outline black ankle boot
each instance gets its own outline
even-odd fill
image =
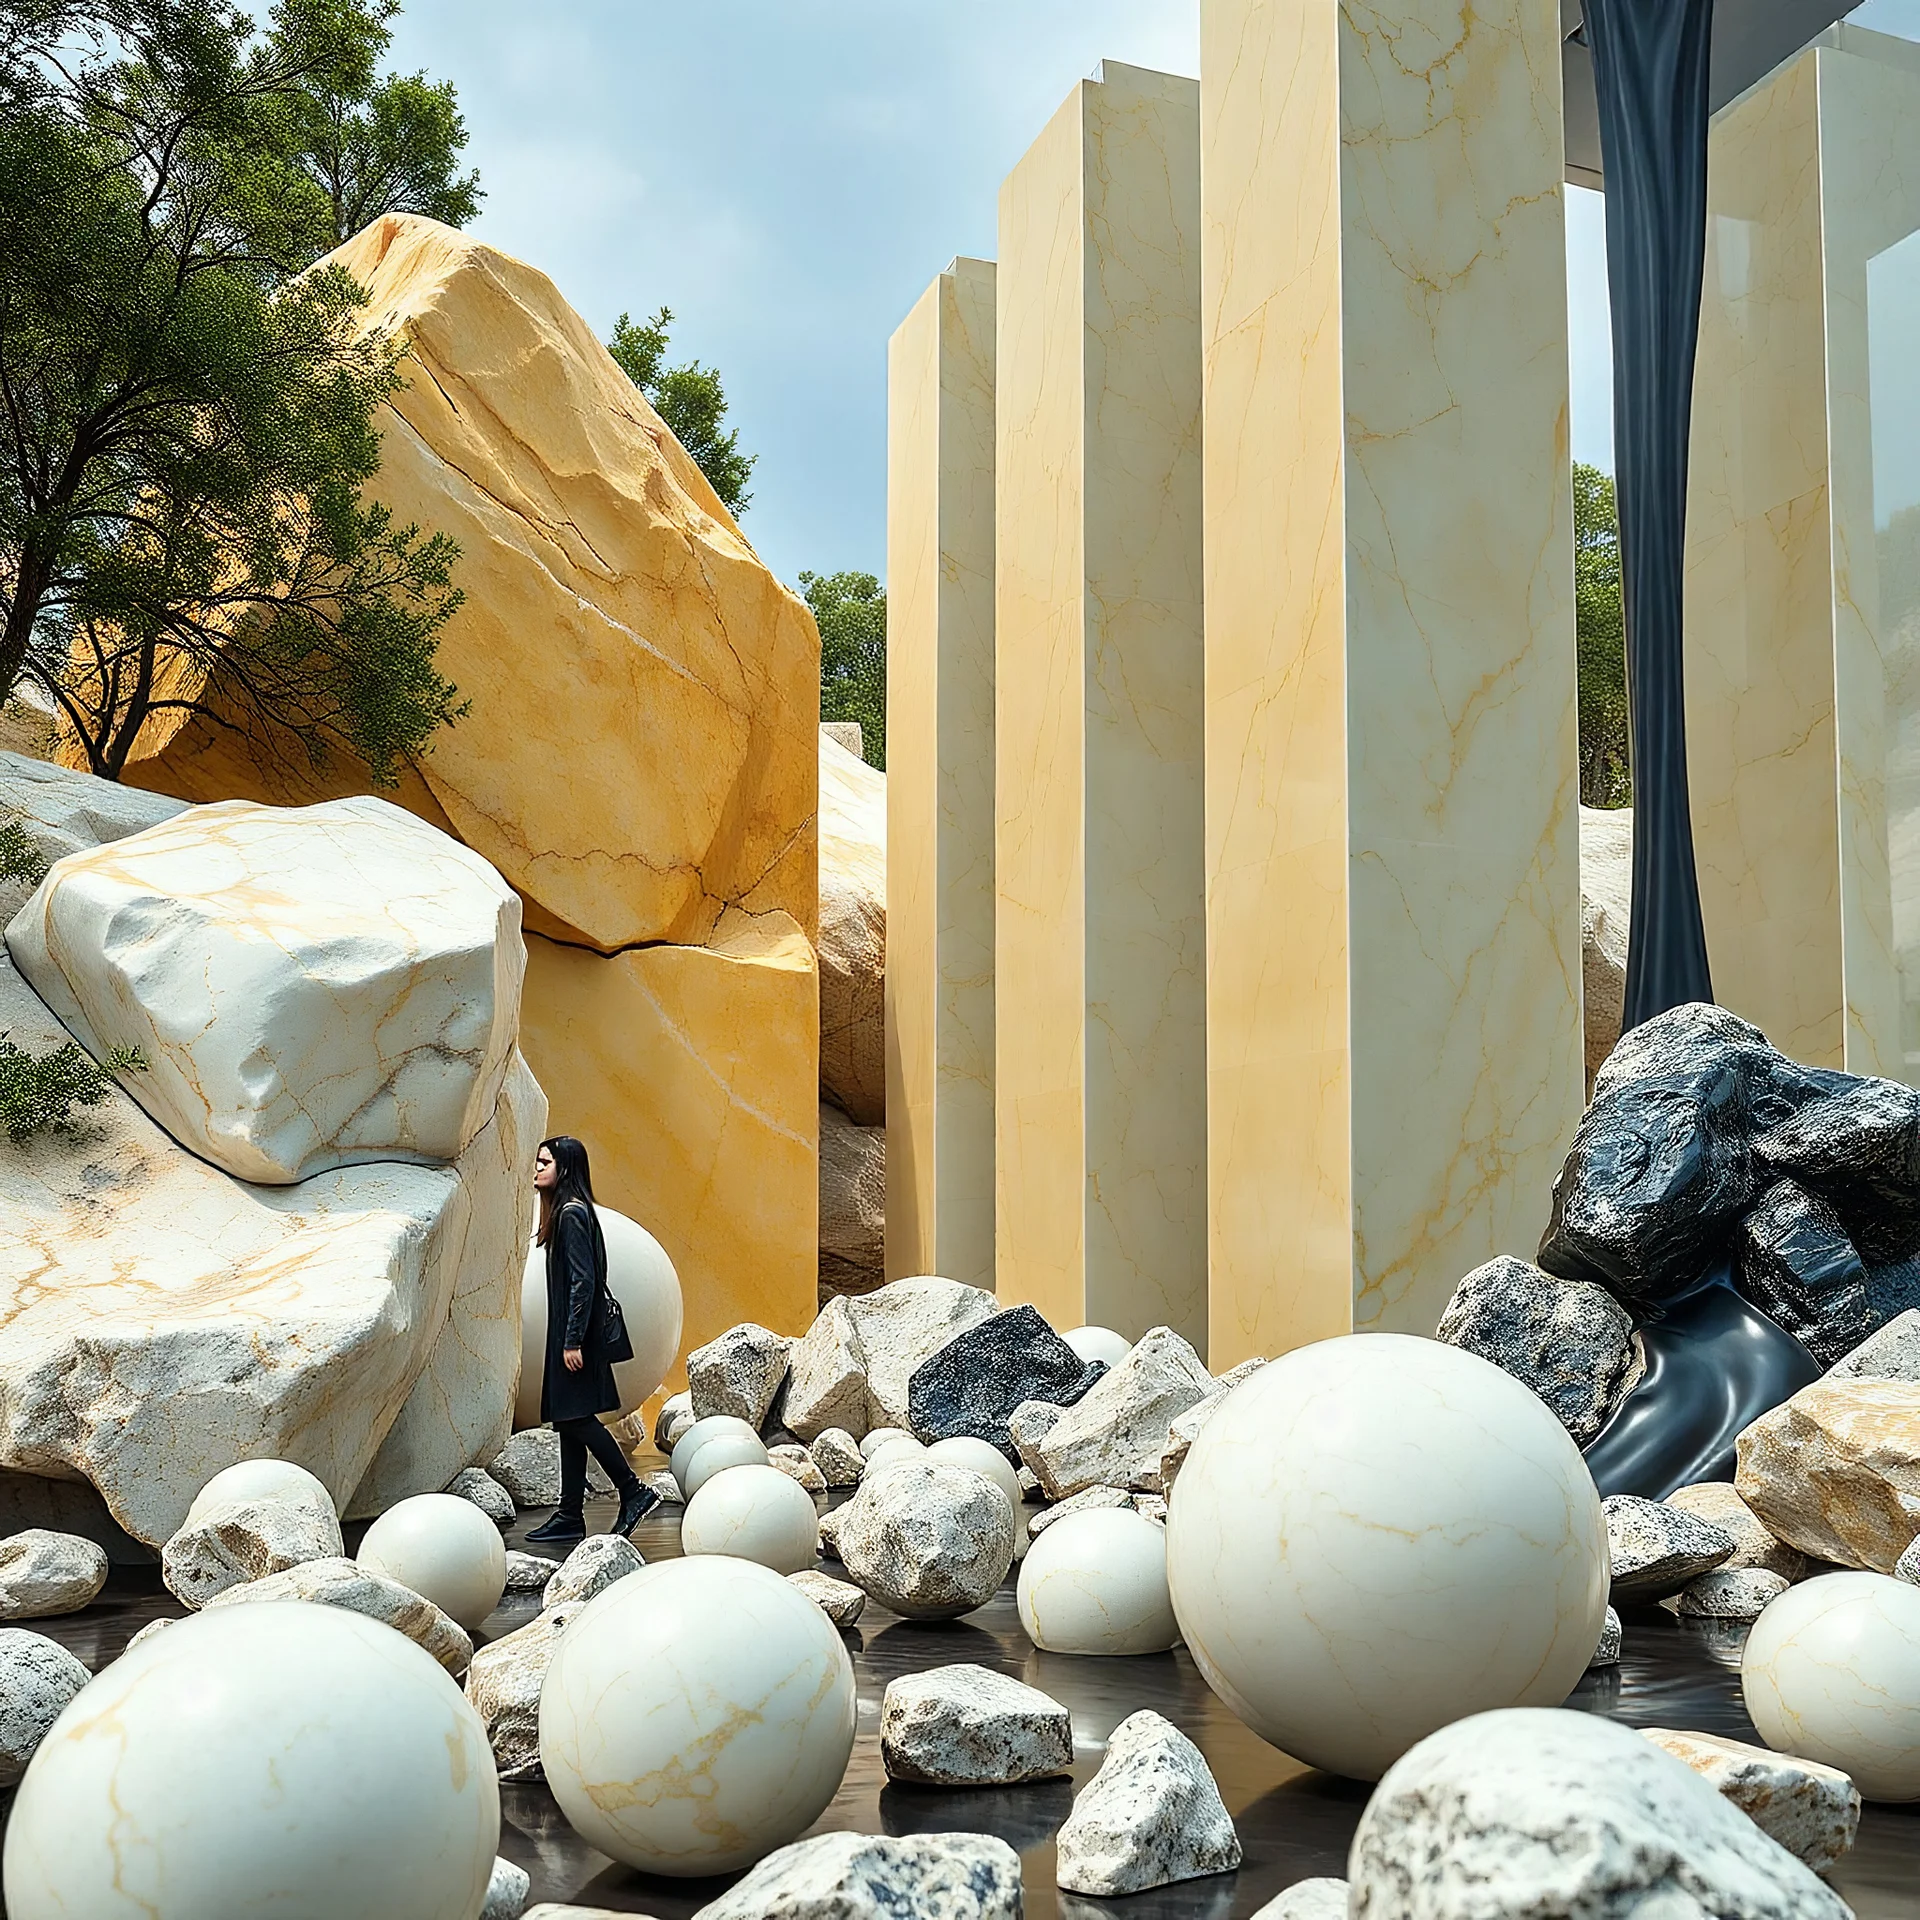
[[[660,1503],[661,1495],[636,1479],[632,1486],[622,1493],[618,1514],[610,1532],[625,1537]]]
[[[570,1514],[557,1509],[548,1520],[538,1527],[529,1531],[525,1537],[530,1544],[568,1544],[577,1543],[585,1538],[586,1531],[582,1515]]]

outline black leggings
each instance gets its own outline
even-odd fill
[[[558,1511],[571,1516],[582,1515],[587,1483],[587,1455],[590,1451],[622,1495],[639,1483],[612,1434],[596,1417],[552,1422],[560,1438],[560,1495]]]

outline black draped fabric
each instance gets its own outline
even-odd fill
[[[1616,484],[1621,530],[1634,815],[1632,900],[1623,1027],[1629,1029],[1674,1006],[1713,999],[1692,842],[1685,743],[1683,637],[1684,545],[1690,417],[1704,262],[1711,0],[1584,0],[1585,32],[1593,56],[1605,176],[1607,247],[1614,346]]]

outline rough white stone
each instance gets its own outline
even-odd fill
[[[794,1340],[751,1322],[737,1324],[688,1356],[689,1391],[696,1419],[719,1414],[732,1414],[757,1430],[764,1425],[785,1377]]]
[[[562,1563],[549,1557],[530,1554],[516,1550],[509,1550],[506,1556],[505,1593],[541,1592]]]
[[[1138,1494],[1132,1496],[1132,1510],[1141,1517],[1157,1525],[1164,1526],[1168,1510],[1168,1500],[1162,1495]]]
[[[791,1477],[772,1465],[745,1465],[715,1476],[690,1497],[680,1534],[684,1554],[725,1554],[747,1559],[785,1576],[813,1566],[817,1549],[817,1513],[811,1496]]]
[[[360,1542],[357,1558],[360,1566],[395,1581],[433,1603],[469,1631],[479,1628],[500,1603],[505,1589],[505,1546],[491,1521],[469,1502],[444,1494],[422,1494],[398,1503],[373,1523]]]
[[[1005,1841],[979,1833],[940,1833],[893,1838],[840,1832],[821,1835],[771,1854],[733,1888],[702,1909],[698,1920],[879,1920],[880,1916],[912,1916],[912,1920],[1018,1920],[1022,1910],[1020,1858]]]
[[[889,1609],[911,1619],[944,1619],[970,1612],[994,1595],[1014,1558],[1014,1516],[1001,1490],[969,1470],[914,1460],[868,1478],[838,1514],[837,1554],[852,1580]]]
[[[694,1418],[691,1393],[682,1391],[663,1400],[653,1428],[653,1440],[656,1450],[669,1454],[677,1440]]]
[[[1825,1875],[1853,1845],[1861,1816],[1861,1797],[1851,1778],[1837,1769],[1714,1735],[1680,1730],[1644,1729],[1644,1738],[1689,1766],[1779,1844],[1816,1872]]]
[[[1538,1920],[1538,1916],[1671,1916],[1673,1920],[1737,1914],[1741,1920],[1848,1920],[1844,1901],[1689,1768],[1632,1731],[1593,1714],[1555,1709],[1507,1709],[1459,1720],[1420,1742],[1388,1771],[1361,1818],[1349,1858],[1352,1920]]]
[[[547,1582],[541,1601],[544,1609],[585,1601],[640,1570],[646,1563],[639,1550],[627,1539],[614,1535],[591,1536],[574,1548]]]
[[[1613,1666],[1619,1663],[1623,1640],[1623,1628],[1620,1616],[1613,1607],[1608,1605],[1599,1641],[1588,1664],[1590,1669]]]
[[[1034,1464],[1037,1448],[1061,1417],[1065,1409],[1051,1402],[1029,1401],[1020,1404],[1008,1418],[1009,1433],[1022,1462],[1022,1471],[1031,1475],[1040,1491],[1046,1491]]]
[[[517,1514],[516,1505],[510,1492],[482,1468],[469,1466],[455,1476],[444,1489],[448,1495],[468,1500],[499,1526],[512,1526]]]
[[[496,1858],[477,1920],[522,1920],[532,1880],[526,1870],[502,1858]]]
[[[831,1428],[845,1431],[859,1440],[872,1428],[863,1354],[852,1317],[852,1301],[838,1295],[823,1306],[813,1324],[790,1352],[784,1417],[791,1430],[809,1443]]]
[[[332,1512],[298,1500],[270,1498],[224,1504],[206,1511],[166,1542],[161,1552],[162,1579],[170,1591],[189,1608],[199,1609],[228,1587],[256,1580],[306,1562],[344,1558],[344,1545],[338,1521]]]
[[[1123,1895],[1237,1868],[1243,1856],[1237,1835],[1206,1762],[1192,1742],[1161,1715],[1145,1709],[1130,1716],[1115,1727],[1099,1771],[1080,1794],[1057,1837],[1057,1881],[1062,1888],[1095,1896]]]
[[[571,1602],[544,1609],[532,1622],[476,1650],[466,1674],[464,1691],[483,1723],[500,1779],[511,1781],[542,1779],[539,1749],[539,1707],[542,1688],[558,1638],[585,1603]]]
[[[1757,1618],[1773,1600],[1786,1591],[1790,1583],[1780,1575],[1754,1568],[1733,1570],[1722,1568],[1698,1577],[1663,1604],[1679,1616],[1734,1621],[1749,1621]]]
[[[91,1679],[90,1671],[66,1648],[43,1635],[16,1628],[0,1629],[0,1791],[17,1785],[28,1764],[54,1720]]]
[[[1069,1772],[1074,1752],[1070,1711],[1050,1696],[1019,1681],[974,1664],[955,1664],[897,1678],[888,1684],[882,1702],[880,1732],[882,1761],[890,1779],[935,1785],[966,1786],[1010,1785]]]
[[[550,1426],[529,1427],[513,1434],[487,1466],[488,1474],[506,1489],[518,1507],[534,1510],[556,1506],[560,1493],[559,1433]],[[586,1482],[589,1498],[605,1498],[613,1493],[612,1483],[590,1455]]]
[[[1648,1604],[1664,1598],[1724,1563],[1736,1549],[1734,1535],[1691,1512],[1635,1496],[1615,1495],[1603,1501],[1611,1571],[1610,1599],[1615,1606]]]
[[[1904,1311],[1836,1363],[1824,1376],[1830,1379],[1861,1378],[1888,1378],[1920,1382],[1920,1307]]]
[[[228,1587],[206,1602],[207,1609],[279,1601],[299,1601],[342,1608],[381,1622],[422,1648],[456,1679],[466,1671],[474,1651],[469,1633],[430,1600],[386,1576],[344,1557],[306,1562],[266,1577]]]
[[[1061,1415],[1031,1449],[1017,1433],[1015,1443],[1052,1498],[1060,1499],[1097,1484],[1148,1492],[1161,1492],[1160,1467],[1174,1416],[1215,1391],[1215,1382],[1189,1343],[1168,1327],[1154,1327],[1131,1348],[1126,1358]]]
[[[807,1448],[796,1443],[791,1445],[775,1445],[768,1449],[769,1465],[789,1477],[810,1496],[827,1494],[828,1482]]]
[[[1252,1920],[1348,1920],[1349,1883],[1343,1879],[1322,1877],[1299,1882],[1257,1910]]]
[[[816,1533],[819,1551],[824,1556],[839,1560],[839,1531],[845,1507],[828,1509],[820,1515]]]
[[[867,1596],[859,1587],[833,1578],[815,1569],[807,1567],[788,1576],[791,1584],[814,1600],[836,1627],[852,1626],[864,1611]]]
[[[1131,1508],[1133,1497],[1120,1488],[1099,1486],[1086,1489],[1064,1500],[1044,1507],[1029,1519],[1028,1528],[1030,1538],[1036,1539],[1060,1521],[1085,1512]]]
[[[1196,1402],[1173,1417],[1169,1424],[1168,1439],[1162,1454],[1159,1471],[1162,1493],[1169,1493],[1199,1433],[1224,1400],[1224,1394],[1215,1392]]]
[[[830,1428],[820,1434],[811,1445],[810,1452],[827,1488],[837,1490],[857,1487],[862,1477],[866,1461],[858,1443],[846,1430]]]
[[[1668,1496],[1664,1504],[1693,1514],[1733,1536],[1736,1550],[1717,1570],[1725,1574],[1753,1568],[1778,1575],[1790,1584],[1806,1576],[1810,1564],[1803,1553],[1774,1536],[1729,1482],[1704,1482],[1680,1488]]]
[[[117,1045],[138,1045],[149,1068],[126,1083],[143,1108],[178,1142],[241,1181],[288,1185],[320,1172],[373,1160],[455,1161],[491,1118],[514,1047],[524,962],[518,897],[485,860],[405,811],[363,796],[295,810],[235,801],[194,809],[135,835],[60,860],[7,931],[8,947],[22,974],[96,1059]]]
[[[104,1586],[109,1568],[108,1555],[97,1543],[78,1535],[31,1527],[0,1540],[0,1619],[15,1620],[51,1617],[79,1611],[92,1602]]]
[[[1020,1574],[1017,1596],[1020,1622],[1034,1644],[1046,1651],[1091,1655],[1135,1655],[1168,1651],[1180,1637],[1169,1594],[1166,1531],[1129,1508],[1121,1511],[1088,1511],[1073,1515],[1048,1530],[1030,1549]]]

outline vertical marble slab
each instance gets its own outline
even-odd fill
[[[1003,186],[1000,209],[996,483],[996,1266],[1002,1299],[1032,1302],[1063,1328],[1090,1319],[1134,1336],[1162,1322],[1201,1342],[1206,1330],[1198,102],[1194,82],[1110,62],[1071,95]]]
[[[892,339],[889,352],[888,921],[886,1012],[888,1119],[886,1268],[888,1279],[931,1272],[985,1288],[993,1287],[994,391],[995,267],[961,257],[931,285]]]
[[[1201,0],[1204,242],[1210,1325],[1214,1366],[1359,1327],[1428,1332],[1463,1273],[1498,1252],[1532,1254],[1582,1098],[1571,505],[1557,1]]]

